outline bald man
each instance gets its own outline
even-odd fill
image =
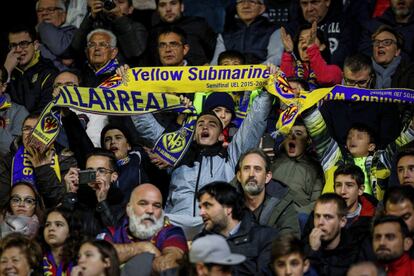
[[[382,270],[377,267],[374,263],[370,262],[361,262],[356,264],[355,264],[348,270],[347,275],[348,276],[386,276],[386,272]]]
[[[115,227],[108,228],[108,231],[99,237],[113,243],[120,259],[122,263],[129,261],[143,253],[150,253],[156,256],[152,260],[152,268],[154,272],[158,272],[177,267],[179,262],[188,251],[186,238],[182,229],[171,224],[162,209],[162,195],[158,188],[151,184],[141,184],[135,188],[131,194],[129,202],[127,206],[127,216],[123,221],[120,227],[114,228]],[[142,258],[140,263],[142,265]]]

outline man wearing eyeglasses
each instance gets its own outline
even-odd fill
[[[5,91],[10,95],[11,100],[26,107],[29,112],[41,112],[43,109],[52,99],[53,80],[58,71],[51,62],[41,57],[39,49],[39,43],[36,39],[35,31],[29,27],[23,26],[16,26],[8,33],[9,51],[5,61],[4,66],[8,72],[10,83]]]
[[[266,7],[263,0],[237,0],[236,5],[237,17],[229,24],[225,25],[223,33],[218,35],[216,47],[211,64],[216,66],[219,55],[226,50],[235,50],[240,52],[245,55],[247,64],[255,64],[268,62],[274,64],[280,64],[280,59],[283,49],[277,42],[280,41],[280,35],[275,25],[262,15],[265,11]]]
[[[378,28],[372,36],[372,46],[373,52],[372,56],[374,69],[376,77],[375,86],[376,89],[393,88],[407,88],[414,89],[414,72],[412,64],[405,59],[402,55],[403,39],[400,33],[396,31],[392,28],[386,25],[383,25]]]
[[[14,141],[11,147],[11,152],[0,158],[0,205],[2,205],[6,199],[12,185],[23,181],[29,183],[38,187],[39,193],[42,197],[46,207],[53,207],[57,205],[62,197],[65,188],[61,182],[67,172],[69,167],[76,165],[76,161],[68,151],[62,150],[58,152],[54,144],[50,145],[46,151],[42,153],[29,144],[32,133],[39,119],[39,114],[29,114],[23,121],[20,131],[20,137]]]
[[[364,23],[361,39],[359,43],[359,50],[365,54],[370,55],[373,53],[372,44],[372,34],[382,25],[387,25],[396,31],[398,31],[404,37],[404,41],[401,46],[402,54],[406,57],[413,55],[414,39],[414,1],[410,0],[391,0],[389,8],[380,16],[374,19],[368,20]]]
[[[378,138],[377,142],[379,147],[382,148],[392,142],[399,135],[401,124],[398,112],[395,112],[396,108],[393,104],[387,103],[387,104],[375,102],[359,102],[337,101],[325,101],[321,107],[320,110],[327,125],[330,135],[340,144],[346,144],[347,131],[355,124],[363,124],[369,127],[377,134]],[[375,82],[375,73],[372,66],[372,61],[368,56],[361,54],[356,54],[346,58],[343,70],[343,85],[352,87],[370,89],[374,88]]]
[[[157,44],[159,36],[159,32],[167,27],[177,27],[182,29],[188,35],[188,39],[187,43],[189,44],[187,60],[193,65],[204,65],[210,61],[213,56],[216,38],[216,34],[208,24],[205,19],[198,17],[184,15],[184,0],[157,0],[157,13],[159,16],[159,22],[157,22],[152,26],[148,42],[147,49],[148,53],[146,63],[151,66],[155,66],[163,63],[157,59]]]
[[[147,41],[147,32],[144,26],[131,18],[134,9],[132,5],[132,0],[111,0],[107,1],[97,0],[87,0],[90,12],[83,20],[78,30],[76,31],[71,45],[78,54],[83,56],[85,47],[88,42],[88,34],[96,28],[102,28],[111,31],[115,36],[117,41],[113,47],[117,46],[119,51],[118,55],[120,60],[132,66],[137,66],[144,51]]]
[[[66,192],[61,190],[60,197],[63,205],[73,211],[78,210],[84,222],[83,228],[85,233],[91,237],[95,237],[104,227],[114,226],[124,213],[124,205],[122,205],[123,195],[119,188],[117,166],[116,159],[112,151],[96,148],[86,156],[86,169],[94,172],[95,177],[90,180],[86,180],[81,182],[80,169],[75,167],[71,167],[65,176],[63,181]]]
[[[38,22],[37,29],[41,41],[40,49],[42,56],[53,61],[55,66],[61,70],[65,69],[71,65],[72,65],[73,61],[69,52],[69,48],[73,37],[76,30],[76,26],[64,25],[66,18],[66,8],[64,0],[39,0],[36,5],[37,18]]]
[[[24,119],[28,114],[26,108],[21,105],[11,102],[10,97],[5,91],[7,87],[7,81],[8,75],[7,71],[4,67],[0,69],[0,159],[5,155],[10,152],[10,146],[14,139],[21,135],[21,129]]]

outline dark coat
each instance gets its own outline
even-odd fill
[[[359,250],[360,248],[354,241],[346,231],[341,231],[341,239],[339,245],[335,249],[331,250],[325,250],[321,248],[317,251],[314,251],[310,248],[309,243],[306,243],[305,248],[305,253],[310,261],[312,266],[317,270],[318,275],[323,276],[345,276],[350,266],[355,263],[359,262]]]
[[[23,106],[31,113],[35,112],[40,113],[43,109],[52,99],[53,81],[58,72],[58,71],[50,61],[37,56],[30,67],[24,71],[17,67],[12,71],[10,84],[8,86],[6,91],[10,96],[12,101]]]
[[[72,156],[61,152],[58,157],[61,176],[61,180],[58,179],[54,170],[49,165],[45,165],[35,168],[36,182],[40,196],[41,196],[47,208],[51,208],[57,205],[61,200],[66,188],[65,187],[63,178],[70,168],[71,167],[76,167],[76,161]],[[0,159],[0,206],[4,206],[7,202],[11,187],[11,179],[13,158],[16,151],[12,151],[3,158]]]
[[[224,44],[226,50],[235,50],[244,54],[246,58],[246,64],[257,64],[266,61],[268,52],[267,49],[271,35],[276,30],[275,25],[266,18],[262,16],[258,16],[250,25],[246,25],[242,20],[235,19],[234,23],[227,26],[222,34]]]
[[[267,266],[271,261],[271,248],[272,240],[277,237],[278,232],[273,228],[259,225],[255,221],[251,212],[247,211],[241,221],[240,227],[237,233],[231,236],[226,238],[232,253],[242,254],[242,255],[246,256],[246,261],[236,266],[235,267],[233,272],[237,275],[260,275],[261,272],[265,270]],[[205,230],[204,230],[194,238],[196,239],[211,233]]]
[[[146,62],[148,66],[160,65],[158,54],[158,33],[164,28],[170,26],[180,27],[187,35],[187,41],[190,47],[190,49],[185,58],[190,64],[197,65],[203,65],[210,62],[214,53],[216,41],[216,34],[208,24],[203,17],[183,16],[180,19],[173,23],[160,22],[152,27],[150,34],[147,48],[149,56],[147,58]]]
[[[400,33],[404,38],[404,44],[402,48],[405,55],[411,56],[413,55],[414,39],[414,14],[410,17],[407,23],[401,24],[396,22],[394,13],[391,7],[385,11],[383,15],[374,19],[366,21],[363,25],[362,31],[361,40],[359,44],[359,50],[364,53],[370,56],[372,55],[372,41],[371,37],[374,32],[382,25],[387,25],[391,27],[396,31]]]

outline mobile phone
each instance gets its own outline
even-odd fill
[[[84,170],[80,170],[79,173],[79,184],[87,184],[96,180],[96,170],[91,169],[88,169]]]

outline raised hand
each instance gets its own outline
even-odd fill
[[[293,52],[294,47],[293,42],[291,37],[286,31],[284,27],[281,27],[281,33],[280,31],[282,43],[284,47],[284,50],[289,53]]]
[[[312,26],[310,30],[310,34],[308,43],[308,47],[309,47],[315,43],[317,35],[317,21],[314,21],[312,24]]]
[[[65,176],[64,179],[66,185],[67,191],[72,193],[76,193],[79,187],[79,169],[75,167],[71,167],[68,172]]]
[[[124,83],[128,82],[129,79],[128,78],[127,70],[131,69],[130,68],[129,65],[125,64],[120,66],[116,69],[116,74],[122,78],[122,83]]]

